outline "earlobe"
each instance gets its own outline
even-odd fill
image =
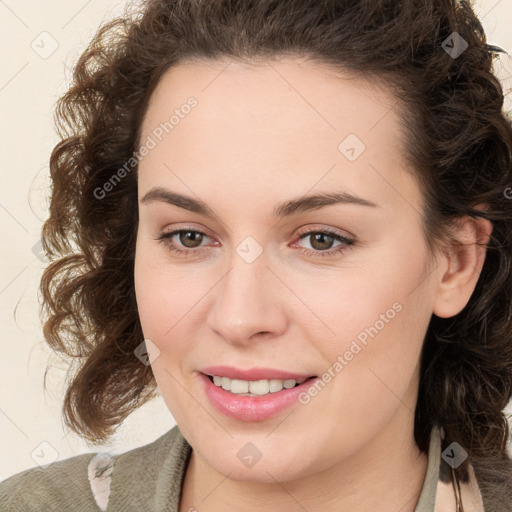
[[[485,261],[486,247],[491,235],[493,227],[491,222],[486,219],[466,216],[457,223],[457,227],[454,234],[454,241],[443,253],[444,270],[436,287],[433,312],[437,317],[448,318],[454,316],[464,309],[470,298],[475,288]]]

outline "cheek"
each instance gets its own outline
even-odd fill
[[[423,340],[431,315],[431,292],[426,275],[424,255],[408,259],[397,252],[381,259],[381,265],[367,265],[365,274],[360,273],[357,279],[352,278],[356,273],[346,272],[346,279],[339,283],[339,291],[329,295],[323,314],[336,334],[325,338],[323,342],[324,357],[328,362],[323,374],[331,387],[330,404],[343,417],[350,416],[364,422],[369,410],[374,410],[376,414],[388,416],[402,403],[414,410],[414,399],[409,394],[420,357]]]
[[[189,373],[192,368],[190,361],[192,355],[196,352],[198,336],[193,335],[197,332],[198,316],[204,315],[205,302],[201,300],[208,288],[201,279],[195,279],[188,270],[169,263],[165,258],[165,251],[153,244],[139,244],[137,248],[134,269],[134,281],[138,312],[144,337],[151,340],[157,348],[159,356],[152,365],[157,382],[162,391],[170,388],[174,389],[177,384],[168,374],[171,374],[182,380],[184,375]]]
[[[302,310],[296,308],[295,317],[304,328],[304,318],[311,318],[308,334],[318,341],[323,350],[332,359],[350,349],[355,339],[363,348],[368,344],[383,346],[386,339],[403,338],[400,334],[412,327],[403,320],[405,308],[408,315],[422,316],[426,305],[417,299],[417,295],[410,293],[421,280],[424,272],[421,258],[412,263],[400,255],[382,252],[370,261],[344,267],[342,272],[333,272],[328,276],[307,277],[288,275],[288,282],[294,282],[294,290],[301,299]],[[303,303],[307,305],[311,314],[304,315]],[[382,340],[379,344],[376,340]]]
[[[134,268],[134,282],[138,311],[144,334],[147,338],[154,339],[157,344],[164,338],[169,336],[192,303],[197,300],[197,294],[190,285],[192,281],[184,271],[173,271],[174,267],[162,261],[164,253],[159,246],[138,240]]]
[[[155,336],[154,327],[158,325],[159,321],[163,313],[163,306],[159,300],[159,296],[160,290],[155,288],[154,272],[152,268],[151,262],[147,256],[149,252],[143,248],[138,240],[136,251],[134,269],[134,282],[138,313],[145,338],[153,339]]]
[[[155,264],[156,249],[137,245],[134,269],[134,281],[138,311],[144,338],[151,340],[151,344],[146,344],[150,357],[153,374],[164,401],[178,423],[183,424],[187,421],[187,414],[183,415],[183,412],[194,406],[188,394],[184,393],[182,387],[179,383],[183,380],[182,366],[190,349],[184,330],[191,328],[187,323],[186,306],[183,296],[183,290],[182,285],[176,283],[176,276],[167,275],[162,271],[162,267]]]

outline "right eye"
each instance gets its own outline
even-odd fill
[[[167,232],[161,233],[157,238],[164,246],[176,254],[191,255],[197,251],[204,252],[205,249],[196,249],[201,246],[196,244],[199,242],[199,245],[205,237],[209,238],[206,234],[198,230],[186,229],[180,229]],[[179,245],[173,240],[177,235],[177,241],[182,245]]]

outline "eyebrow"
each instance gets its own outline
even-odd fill
[[[289,200],[275,206],[272,213],[273,218],[278,219],[336,204],[354,204],[371,207],[380,207],[376,203],[360,197],[351,194],[345,191],[331,192],[320,193]],[[192,212],[209,217],[216,218],[217,216],[209,206],[200,200],[171,191],[162,187],[154,187],[147,192],[140,200],[141,204],[149,204],[158,201],[177,206]]]

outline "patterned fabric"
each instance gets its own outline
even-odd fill
[[[436,494],[436,504],[434,512],[443,512],[447,511],[464,512],[485,512],[481,495],[472,466],[470,465],[468,471],[464,472],[457,486],[457,478],[455,478],[451,467],[458,467],[457,456],[465,458],[465,452],[455,443],[450,443],[446,441],[443,429],[440,430],[441,444],[441,452],[439,470],[439,477]],[[457,509],[457,495],[461,506]]]
[[[114,458],[108,454],[104,453],[101,453],[92,458],[88,466],[88,477],[94,498],[99,508],[104,512],[107,510],[108,500],[110,493],[110,485],[114,462]]]

